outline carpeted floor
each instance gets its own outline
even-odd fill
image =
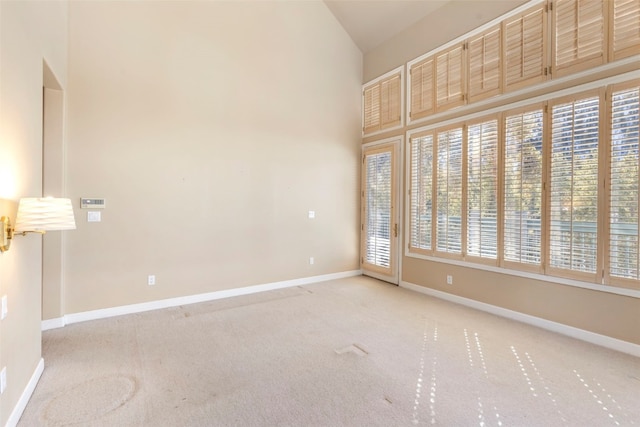
[[[43,333],[44,374],[18,426],[399,426],[422,425],[461,426],[640,426],[640,359],[363,277],[351,278],[79,324]]]

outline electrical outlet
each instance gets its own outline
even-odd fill
[[[6,389],[7,385],[7,380],[6,367],[4,367],[0,372],[0,394],[3,394]]]
[[[1,300],[1,310],[0,319],[3,320],[7,317],[8,312],[8,308],[7,295],[4,295]]]
[[[150,285],[151,286],[156,284],[156,276],[154,275],[149,275],[148,278],[148,285]]]
[[[446,277],[447,283],[448,285],[452,285],[453,284],[453,280],[452,275],[447,275],[447,279]]]
[[[312,265],[314,264],[314,257],[309,257],[309,264]]]

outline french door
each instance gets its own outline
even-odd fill
[[[398,253],[398,246],[400,233],[399,226],[399,166],[401,139],[397,138],[379,143],[364,146],[362,160],[362,180],[361,203],[362,214],[361,223],[361,268],[364,274],[396,284],[399,282]]]

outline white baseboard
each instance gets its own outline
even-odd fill
[[[42,321],[42,330],[57,328],[70,324],[91,320],[107,318],[121,315],[138,313],[148,311],[226,298],[291,287],[361,275],[361,270],[348,271],[277,282],[207,293],[148,302],[77,313],[66,315],[61,318]]]
[[[584,330],[559,323],[536,317],[474,300],[466,298],[410,283],[405,281],[401,281],[400,286],[414,291],[459,304],[531,325],[597,345],[632,355],[640,358],[640,345],[606,336]]]
[[[44,369],[44,360],[41,358],[29,381],[7,421],[4,427],[15,427],[18,423],[39,381]]]
[[[60,328],[65,326],[65,318],[63,317],[59,317],[61,318],[58,318],[43,320],[41,324],[41,330],[44,331],[52,329]]]

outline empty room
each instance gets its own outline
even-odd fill
[[[508,426],[640,426],[640,0],[0,0],[0,426]]]

